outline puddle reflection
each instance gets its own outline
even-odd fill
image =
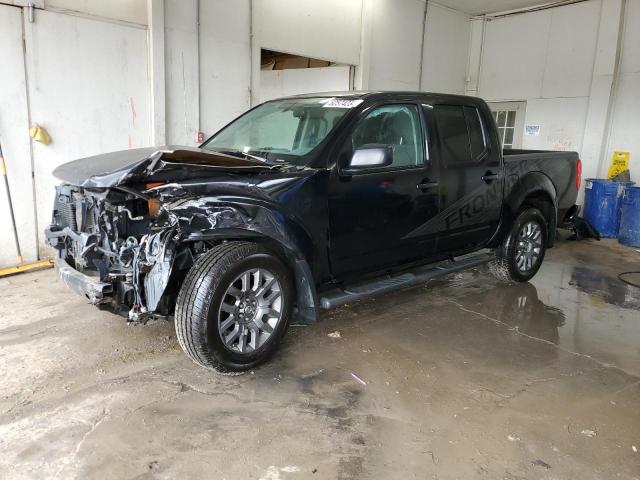
[[[569,284],[586,293],[601,297],[607,303],[621,307],[636,309],[640,308],[640,289],[624,283],[617,278],[613,278],[591,268],[583,266],[577,266],[573,268]]]
[[[493,318],[527,335],[545,340],[555,344],[559,343],[559,328],[565,325],[566,321],[565,313],[559,307],[547,305],[540,300],[537,288],[532,283],[526,283],[506,286],[502,284],[496,284],[490,276],[484,271],[479,269],[462,272],[438,283],[440,287],[447,289],[447,296],[453,297],[467,307],[476,310]]]
[[[547,305],[540,300],[535,286],[529,283],[524,284],[492,289],[483,294],[484,301],[496,306],[495,318],[527,335],[546,340],[555,344],[559,344],[559,328],[563,326],[566,320],[564,312],[559,308]]]

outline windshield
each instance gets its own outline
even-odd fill
[[[201,148],[219,151],[236,151],[265,158],[271,161],[279,161],[300,164],[306,164],[307,159],[303,158],[319,144],[339,122],[349,110],[359,104],[362,100],[331,98],[301,98],[271,101],[263,104],[248,112],[234,121],[207,141]]]

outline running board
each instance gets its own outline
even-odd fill
[[[347,286],[340,289],[335,289],[325,292],[320,299],[321,308],[328,310],[344,304],[381,294],[427,282],[432,279],[454,272],[485,264],[495,258],[493,254],[482,253],[469,255],[417,268],[409,272],[381,277],[364,282]]]

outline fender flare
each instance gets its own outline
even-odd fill
[[[319,304],[313,272],[309,260],[314,249],[312,238],[299,223],[287,217],[270,205],[254,204],[225,203],[215,198],[201,198],[179,202],[170,206],[161,213],[164,218],[159,218],[160,223],[165,222],[170,225],[177,225],[181,235],[180,244],[208,241],[252,240],[263,244],[277,255],[290,269],[294,277],[294,286],[296,290],[296,315],[307,324],[317,321]]]
[[[544,198],[552,208],[543,209],[543,214],[548,218],[549,224],[547,243],[547,247],[552,247],[555,242],[555,231],[557,223],[557,193],[554,184],[548,176],[541,172],[534,171],[528,173],[521,177],[512,176],[507,178],[505,190],[509,192],[505,198],[500,222],[496,231],[488,243],[488,247],[494,248],[500,245],[509,232],[523,204],[533,198]]]

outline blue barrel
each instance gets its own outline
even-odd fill
[[[584,217],[599,233],[602,238],[616,238],[618,234],[620,221],[622,200],[623,194],[627,187],[634,185],[634,182],[618,182],[602,179],[586,179],[585,184]]]
[[[618,239],[621,244],[637,247],[640,247],[640,187],[629,187],[625,189],[622,201],[622,206],[621,219]]]

